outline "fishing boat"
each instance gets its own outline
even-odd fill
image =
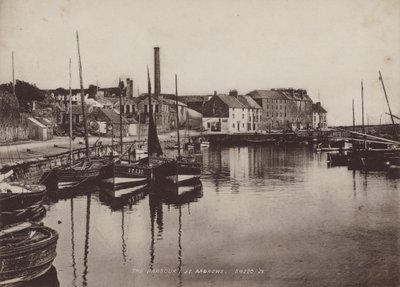
[[[100,169],[109,162],[101,159],[94,160],[90,158],[88,135],[88,131],[86,115],[83,83],[81,58],[80,53],[79,38],[78,31],[76,34],[79,65],[80,86],[81,92],[81,101],[83,117],[85,148],[85,156],[84,160],[72,165],[72,146],[71,142],[72,138],[72,101],[71,78],[71,59],[69,63],[69,75],[70,121],[70,162],[69,166],[60,167],[55,170],[58,190],[69,190],[95,180],[100,176]]]
[[[41,185],[30,185],[16,182],[12,183],[0,181],[0,226],[27,220],[35,220],[43,216],[46,212],[46,211],[43,205],[43,201],[47,191],[45,186]],[[13,174],[10,171],[8,175]]]
[[[148,84],[149,116],[148,141],[148,145],[147,149],[150,156],[142,159],[136,162],[122,162],[121,159],[124,154],[122,150],[122,136],[121,139],[121,157],[107,166],[102,168],[101,174],[102,182],[111,190],[118,190],[119,193],[130,192],[143,188],[151,181],[154,170],[160,168],[169,161],[159,156],[163,154],[158,137],[156,127],[153,116],[153,112],[151,94],[151,85],[149,71],[147,68]]]
[[[159,158],[157,162],[162,162],[157,169],[154,170],[154,175],[155,179],[162,183],[171,184],[173,188],[178,187],[189,186],[193,184],[197,184],[200,180],[201,173],[201,169],[202,165],[195,160],[195,158],[181,155],[181,151],[178,147],[178,156],[176,159],[169,159]],[[176,107],[178,110],[178,103],[177,80],[177,75],[175,75],[176,99]],[[180,146],[180,137],[179,128],[177,128],[177,145]],[[177,120],[175,121],[179,122],[179,113],[176,113]],[[150,160],[155,161],[157,160],[152,158]]]
[[[345,153],[328,153],[327,155],[327,159],[328,163],[331,167],[336,166],[347,166],[349,161],[348,155]]]
[[[0,286],[11,286],[34,279],[44,274],[50,269],[57,254],[56,249],[58,237],[58,233],[53,229],[40,225],[27,222],[16,225],[10,226],[0,231],[0,261],[1,265],[0,274]]]

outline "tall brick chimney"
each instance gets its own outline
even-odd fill
[[[127,78],[126,81],[126,94],[128,98],[132,98],[133,96],[133,80],[132,80],[129,78]]]
[[[161,89],[160,70],[160,64],[159,47],[154,47],[154,74],[154,82],[155,80],[154,89],[154,94],[156,99],[159,99],[161,93]]]

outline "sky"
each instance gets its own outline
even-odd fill
[[[36,84],[42,90],[68,86],[68,60],[72,58],[72,78],[73,88],[79,88],[76,30],[79,32],[84,85],[97,84],[102,87],[117,86],[119,78],[133,77],[135,89],[144,92],[146,88],[146,65],[154,72],[153,48],[159,45],[161,61],[161,85],[163,93],[174,93],[174,74],[178,75],[179,95],[226,93],[236,88],[242,95],[256,89],[287,88],[305,88],[313,100],[321,102],[328,112],[328,125],[352,124],[351,102],[354,97],[356,109],[356,124],[361,123],[361,79],[364,84],[365,122],[370,124],[389,123],[388,111],[378,72],[381,70],[393,113],[400,116],[400,0],[197,0],[0,0],[0,83],[10,82],[12,78],[11,55],[14,50],[15,64],[15,78]]]

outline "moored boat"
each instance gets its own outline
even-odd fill
[[[0,272],[0,286],[13,286],[16,284],[36,278],[44,274],[50,269],[57,254],[56,249],[58,237],[58,233],[53,229],[40,225],[27,222],[8,227],[0,231],[0,261],[1,265]]]
[[[0,226],[27,220],[34,220],[46,213],[46,211],[43,205],[43,201],[47,191],[45,186],[41,185],[30,185],[19,183],[0,182]]]

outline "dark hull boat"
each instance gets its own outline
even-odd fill
[[[348,156],[347,154],[339,153],[328,153],[327,156],[328,162],[331,167],[338,166],[347,166],[349,161]]]
[[[57,184],[57,188],[59,191],[72,189],[83,185],[91,182],[97,179],[100,175],[100,171],[107,163],[103,161],[97,160],[91,161],[85,161],[77,164],[71,167],[60,168],[55,170],[56,180]]]
[[[163,185],[165,189],[176,191],[176,193],[181,194],[191,190],[192,187],[196,185],[201,184],[200,180],[201,172],[201,164],[198,163],[189,158],[183,158],[178,160],[174,160],[166,159],[164,163],[154,170],[154,176],[156,181],[158,185]]]
[[[152,169],[146,164],[136,163],[132,164],[116,163],[112,163],[102,168],[100,174],[102,185],[110,192],[113,197],[118,197],[124,194],[128,194],[146,187],[150,181],[152,172]]]
[[[400,150],[394,150],[382,149],[380,150],[376,149],[374,150],[368,150],[361,155],[362,168],[363,170],[370,171],[383,171],[387,170],[390,163],[390,159],[394,157],[398,157],[400,154]]]
[[[0,226],[27,220],[35,220],[44,215],[46,211],[43,205],[43,201],[47,191],[45,186],[41,185],[26,185],[18,183],[12,183],[0,182]]]
[[[50,228],[26,222],[0,231],[0,260],[1,264],[0,275],[0,286],[13,286],[16,284],[36,278],[46,273],[51,267],[56,255],[56,248],[58,237],[58,233]]]

